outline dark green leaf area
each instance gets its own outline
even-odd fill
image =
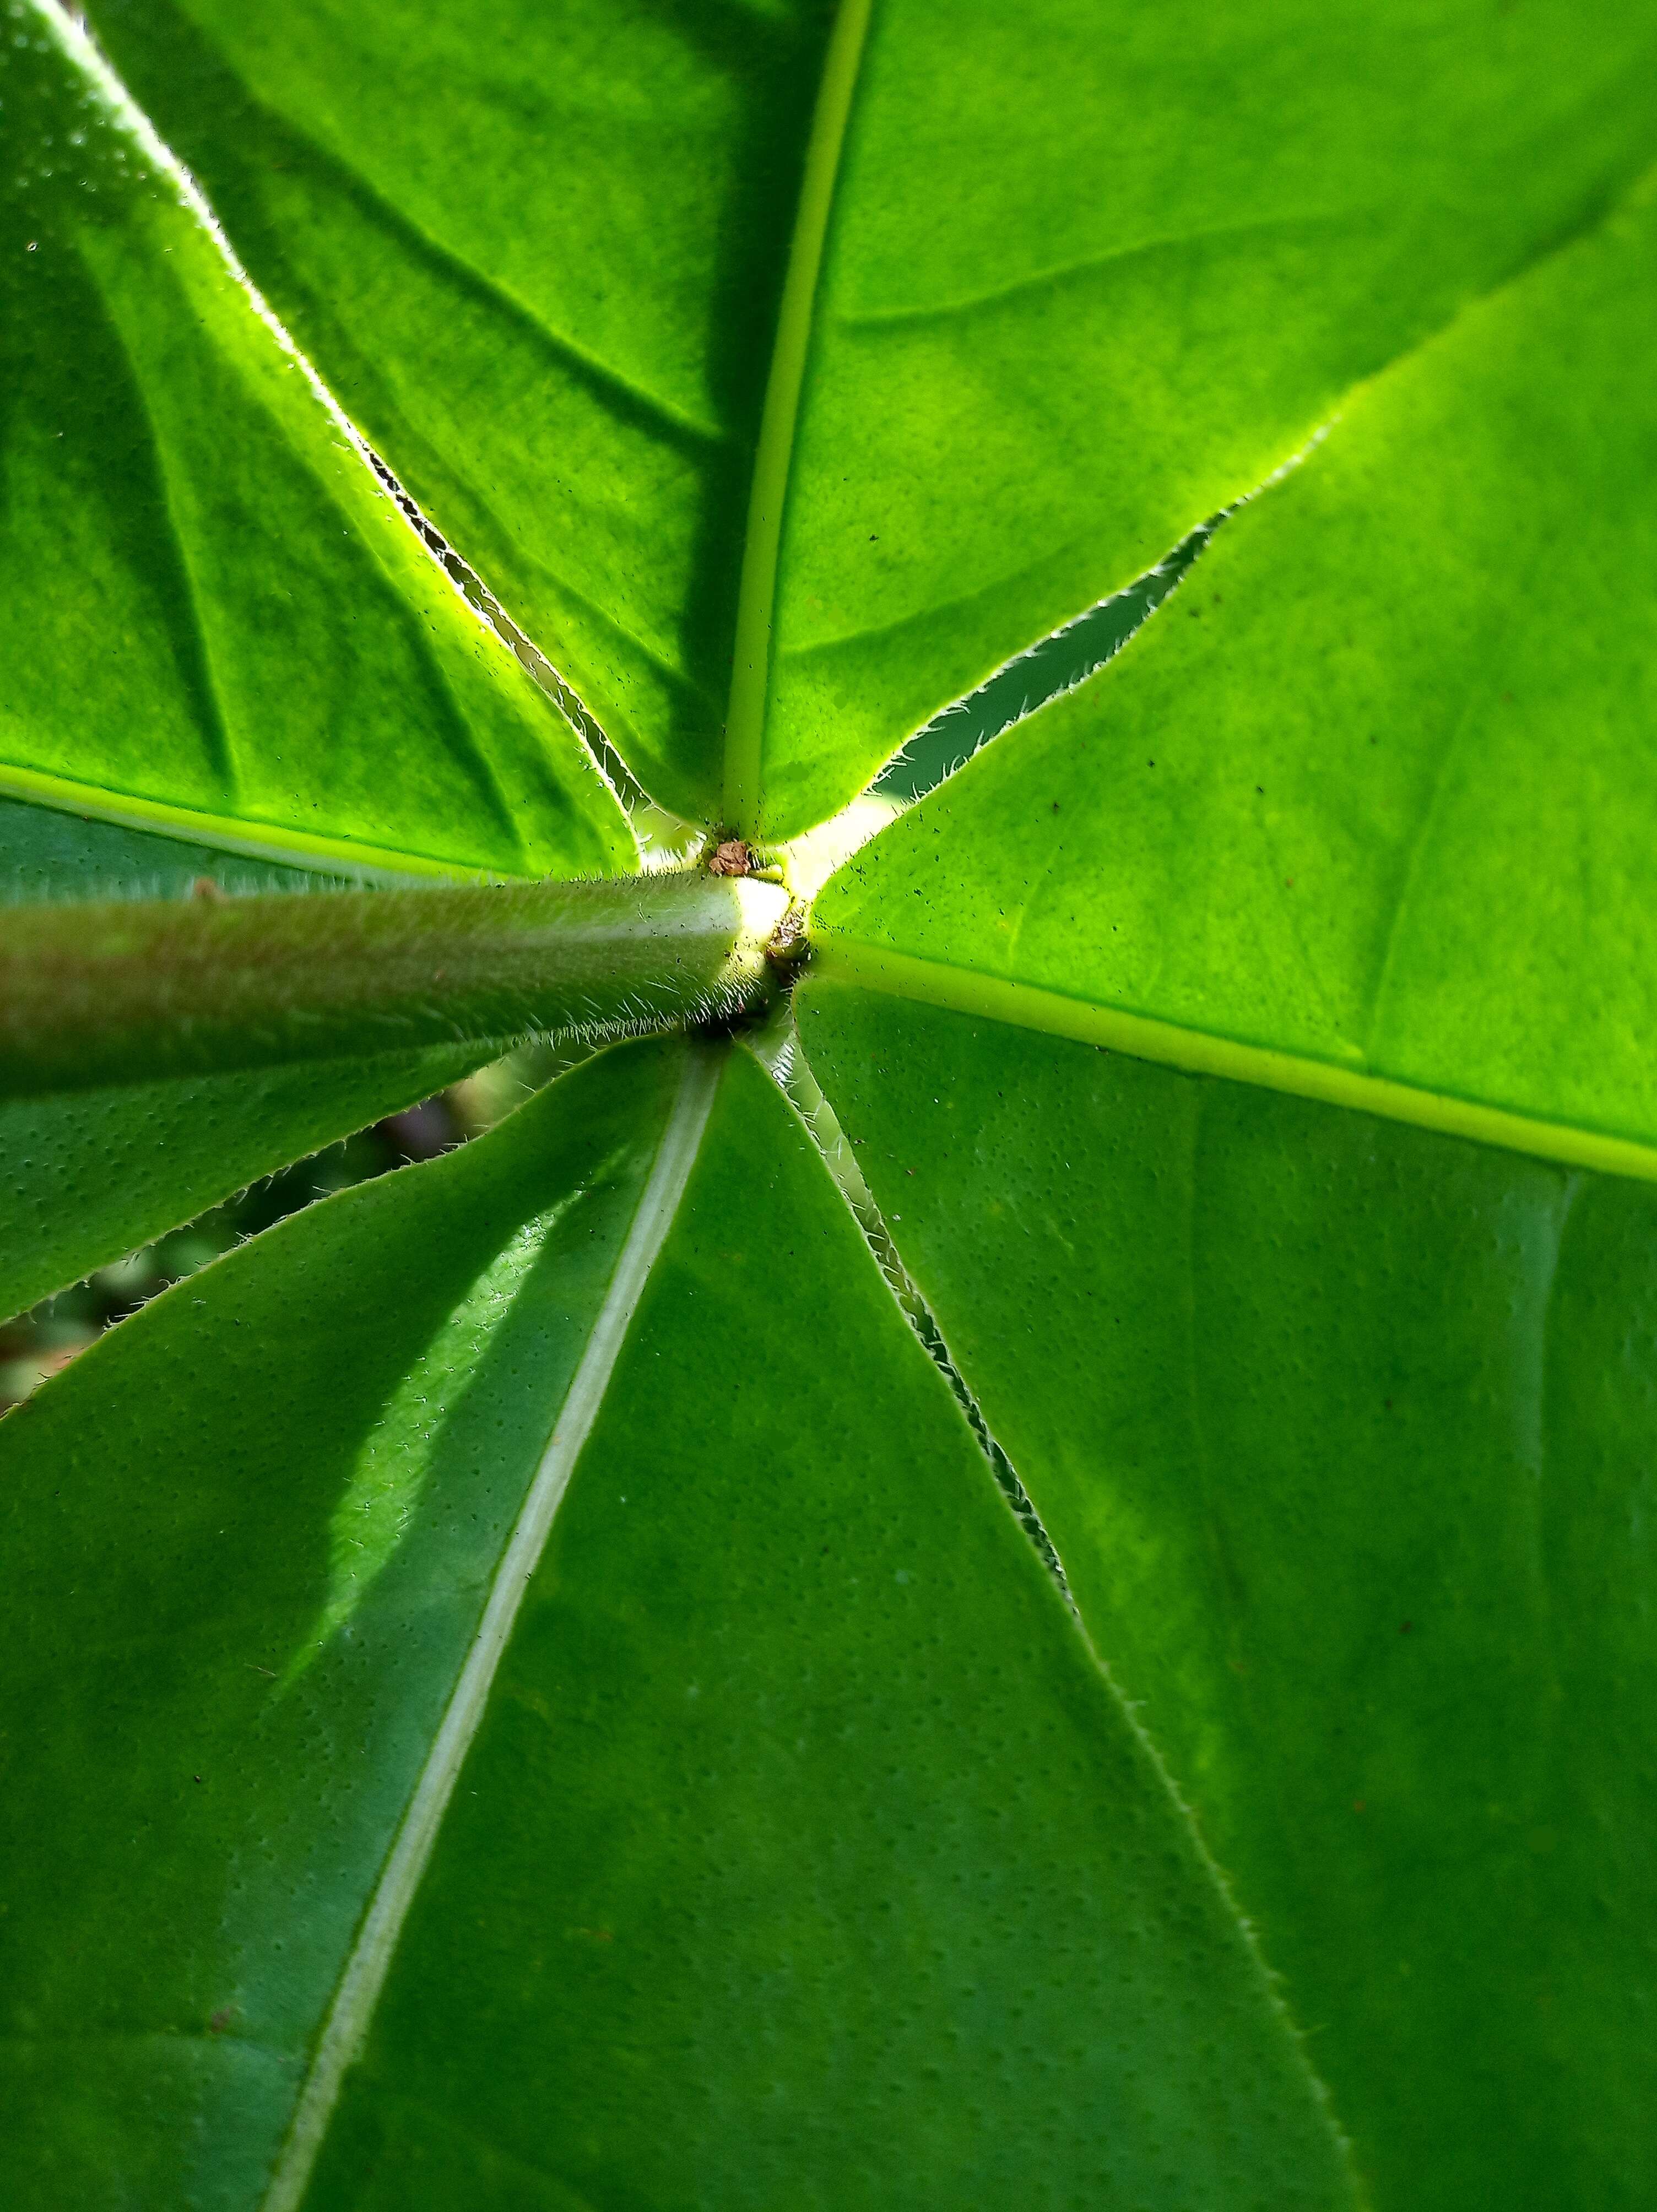
[[[160,897],[186,896],[205,877],[227,890],[253,891],[329,887],[344,878],[287,866],[42,805],[0,798],[0,875],[4,877],[8,902],[24,904],[55,899],[82,899],[123,895]]]
[[[493,1048],[464,1045],[225,1075],[143,1084],[0,1102],[0,1317],[8,1316],[186,1221],[257,1179],[423,1097],[467,1073]]]
[[[667,1112],[679,1054],[644,1049],[603,1058],[462,1151],[317,1205],[164,1294],[0,1422],[5,1737],[0,1843],[9,1887],[0,1937],[8,2202],[27,2210],[250,2212],[259,2200],[322,2012],[475,1629],[487,1588],[605,1292]]]
[[[718,818],[722,732],[752,455],[828,8],[819,0],[626,0],[386,4],[352,12],[295,0],[113,0],[93,11],[97,29],[138,97],[206,188],[253,275],[399,477],[585,698],[655,796],[687,817]]]
[[[1647,2052],[1636,2024],[1657,1998],[1654,1591],[1652,1467],[1657,1457],[1657,1192],[1260,1090],[1183,1075],[1081,1046],[827,984],[806,986],[801,1019],[808,1054],[947,1340],[1053,1537],[1089,1629],[1170,1767],[1278,1972],[1380,2212],[1461,2212],[1471,2203],[1634,2212],[1657,2191]]]
[[[466,607],[230,271],[207,230],[36,10],[7,10],[0,72],[6,131],[0,185],[0,454],[6,524],[0,545],[0,789],[214,840],[236,835],[280,856],[568,875],[612,866],[631,847],[619,812],[571,732],[507,649]]]
[[[312,2208],[641,2205],[856,2212],[871,2207],[1325,2208],[1349,2201],[1336,2148],[1295,2047],[1185,1825],[996,1486],[941,1379],[909,1330],[803,1130],[754,1064],[738,1054],[724,1080],[698,1163],[496,1681],[496,1692],[308,2203]]]
[[[1219,531],[1182,585],[1106,672],[1004,738],[860,855],[818,902],[818,926],[959,967],[1593,1132],[1657,1137],[1657,972],[1647,919],[1657,897],[1657,600],[1615,580],[1657,575],[1657,191],[1647,184],[1591,235],[1567,246],[1355,397],[1319,451]]]

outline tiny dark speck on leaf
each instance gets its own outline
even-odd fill
[[[199,1773],[195,1773],[192,1778],[193,1781],[198,1784],[201,1784],[203,1780],[203,1776]]]
[[[222,2033],[235,2015],[235,2007],[228,2005],[219,2008],[210,2016],[209,2023],[210,2032],[215,2034]]]
[[[1256,788],[1258,793],[1264,796],[1264,787],[1257,785]]]
[[[1362,1813],[1365,1809],[1365,1801],[1361,1799],[1353,1801],[1353,1809],[1355,1813]]]
[[[1411,1621],[1406,1620],[1400,1624],[1399,1634],[1408,1634],[1411,1632],[1413,1625]]]

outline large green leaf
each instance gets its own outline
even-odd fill
[[[1652,1462],[1657,1445],[1657,1192],[1270,1091],[1188,1075],[1044,1035],[838,985],[810,983],[801,1015],[807,1050],[911,1268],[1043,1518],[1098,1647],[1162,1752],[1302,2022],[1379,2212],[1646,2206],[1657,2191],[1646,2019],[1657,1983]]]
[[[1648,184],[1595,231],[1482,306],[1356,398],[1313,457],[1221,529],[1180,588],[1102,676],[1006,736],[857,858],[818,904],[819,927],[903,987],[1019,1020],[1014,1000],[1033,986],[1031,1019],[1098,1041],[1579,1158],[1653,1172],[1657,1086],[1648,1042],[1657,1015],[1657,968],[1648,919],[1657,894],[1657,600],[1631,580],[1657,574],[1657,198]]]
[[[255,853],[354,868],[574,874],[612,867],[631,852],[624,822],[582,747],[503,644],[466,606],[251,299],[134,118],[119,107],[77,58],[75,37],[35,8],[10,7],[0,54],[6,149],[0,163],[0,441],[5,519],[0,554],[0,792]]]
[[[848,2206],[1336,2204],[1350,2201],[1335,2138],[1288,2028],[1171,1796],[1005,1504],[945,1384],[908,1329],[801,1127],[747,1056],[659,1045],[604,1055],[464,1152],[324,1203],[159,1299],[0,1425],[8,1543],[5,1995],[11,2199],[21,2205],[561,2207],[603,2203]]]
[[[683,811],[786,836],[844,804],[905,736],[1014,653],[1130,579],[1295,452],[1355,386],[1598,213],[1657,150],[1657,30],[1635,0],[1598,14],[1591,39],[1564,0],[1501,11],[1484,0],[1280,1],[1204,17],[1047,0],[1012,10],[978,0],[844,0],[832,46],[818,6],[561,4],[347,9],[306,0],[97,0],[92,20],[163,130],[201,175],[251,266],[393,465],[587,696],[656,795]],[[819,125],[795,217],[813,92]],[[718,756],[734,649],[725,775]]]

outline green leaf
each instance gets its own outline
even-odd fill
[[[689,818],[718,819],[732,639],[752,457],[828,9],[824,0],[580,0],[550,9],[530,0],[460,0],[437,11],[403,0],[344,15],[320,0],[253,6],[141,2],[93,14],[116,64],[209,194],[256,279],[398,477],[582,696],[655,798]]]
[[[1590,41],[1564,0],[1493,15],[1486,2],[1332,8],[1291,0],[1193,29],[1167,9],[1106,23],[1085,0],[922,6],[847,0],[819,101],[815,182],[787,232],[823,31],[819,9],[627,9],[572,0],[556,9],[384,7],[344,29],[332,10],[269,0],[104,0],[93,20],[215,199],[259,277],[409,483],[579,686],[656,796],[683,811],[785,837],[836,810],[909,733],[1013,653],[1133,578],[1295,453],[1355,387],[1604,206],[1657,147],[1650,92],[1657,42],[1644,7],[1601,13]],[[744,611],[722,799],[716,761],[740,571]]]
[[[679,2200],[764,2207],[982,2203],[1331,2205],[1351,2201],[1333,2133],[1268,1986],[1150,1759],[1002,1501],[947,1387],[907,1328],[799,1123],[746,1056],[660,1045],[603,1055],[463,1152],[325,1202],[163,1296],[0,1425],[9,1578],[5,2063],[15,2102],[9,2177],[18,2203],[512,2206]]]
[[[0,1101],[0,1317],[21,1312],[40,1298],[190,1219],[265,1175],[429,1095],[470,1072],[491,1048],[472,1044],[242,1073],[114,1086],[64,1095]]]
[[[1008,734],[848,864],[815,910],[825,956],[801,1018],[812,1061],[921,1291],[1047,1528],[1105,1659],[1142,1713],[1303,2021],[1378,2206],[1642,2202],[1657,2183],[1631,2019],[1650,1985],[1657,1863],[1647,1843],[1643,1710],[1655,1680],[1639,1470],[1648,1455],[1651,1194],[1657,1158],[1644,1035],[1657,980],[1643,952],[1657,795],[1648,769],[1654,634],[1648,610],[1605,584],[1651,568],[1657,415],[1639,366],[1656,337],[1657,210],[1648,189],[1375,381],[1303,465],[1221,528],[1176,593],[1105,674]]]
[[[1657,789],[1649,739],[1657,708],[1657,609],[1615,583],[1657,567],[1657,397],[1644,366],[1657,348],[1657,198],[1648,184],[1595,230],[1472,311],[1354,400],[1315,455],[1222,528],[1179,589],[1103,675],[998,742],[856,859],[818,903],[817,921],[871,976],[889,948],[893,986],[1045,1028],[1589,1164],[1657,1172],[1657,1083],[1647,1043],[1657,1012],[1657,974],[1645,921],[1657,891]]]
[[[0,56],[7,146],[0,167],[0,374],[7,516],[0,565],[0,792],[259,855],[361,872],[576,873],[612,867],[631,853],[624,823],[583,748],[498,638],[469,611],[238,279],[137,118],[89,73],[73,33],[34,8],[11,8]]]
[[[1250,1085],[1215,1081],[874,992],[810,982],[801,1015],[809,1054],[913,1274],[1043,1519],[1098,1648],[1167,1760],[1302,2023],[1378,2212],[1461,2212],[1469,2204],[1635,2206],[1657,2191],[1642,2018],[1657,1963],[1651,1711],[1657,1688],[1650,1501],[1657,1314],[1657,1192]]]

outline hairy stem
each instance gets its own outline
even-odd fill
[[[788,902],[772,885],[695,873],[611,880],[46,905],[0,912],[0,1094],[28,1093],[474,1038],[505,1042],[533,1031],[605,1034],[678,1026],[753,1004],[766,990],[765,945]]]

